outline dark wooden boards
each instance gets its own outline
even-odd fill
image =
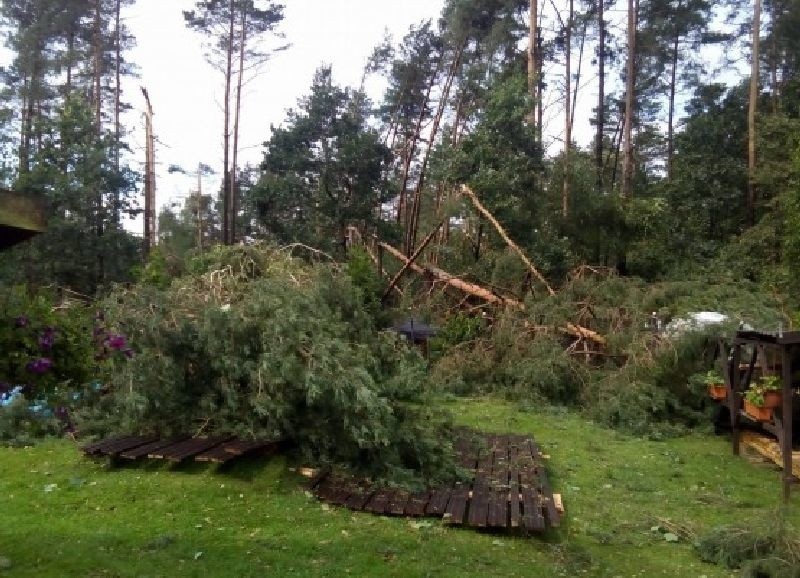
[[[144,458],[163,459],[178,463],[192,458],[199,461],[223,464],[237,458],[259,452],[274,452],[280,447],[280,442],[273,440],[240,440],[229,436],[201,438],[184,435],[161,439],[153,434],[146,436],[115,436],[86,445],[82,449],[87,456],[119,458],[134,460]]]
[[[240,457],[258,452],[271,453],[277,450],[279,444],[273,441],[257,440],[248,441],[242,440],[232,440],[210,449],[193,457],[197,461],[205,461],[217,463],[226,463],[232,460]]]
[[[86,455],[104,455],[114,457],[121,452],[133,448],[149,443],[158,438],[155,436],[117,436],[89,444],[82,449]]]
[[[426,516],[442,517],[444,523],[449,525],[501,530],[540,532],[559,525],[560,518],[543,465],[543,458],[533,438],[519,435],[477,435],[473,432],[463,431],[453,444],[458,464],[470,474],[470,481],[410,494],[400,490],[384,488],[372,488],[363,482],[357,483],[351,479],[328,477],[315,487],[314,491],[318,498],[329,503],[376,514],[413,517]]]
[[[153,452],[182,441],[189,439],[189,436],[174,436],[176,437],[158,440],[148,444],[120,453],[118,457],[131,460],[135,460],[148,457]]]

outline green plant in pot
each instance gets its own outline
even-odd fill
[[[722,400],[726,398],[727,394],[724,379],[718,370],[712,369],[702,376],[702,381],[707,387],[709,395],[713,400]]]
[[[782,401],[782,386],[780,378],[774,375],[764,375],[744,393],[745,411],[752,417],[760,421],[768,421],[771,419],[773,410],[781,405]]]

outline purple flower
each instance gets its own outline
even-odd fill
[[[133,350],[129,347],[127,347],[123,349],[122,352],[128,359],[132,358],[134,354]]]
[[[29,319],[24,315],[19,315],[15,320],[15,328],[23,328],[27,326],[29,322]]]
[[[0,382],[0,395],[2,395],[8,392],[12,389],[12,385],[8,383],[2,382]]]
[[[63,406],[59,406],[55,409],[54,414],[56,418],[62,421],[69,421],[69,411],[67,407]]]
[[[52,368],[53,363],[50,359],[45,357],[41,357],[28,363],[25,368],[30,372],[38,375],[42,375],[48,371]]]
[[[117,350],[123,350],[126,346],[126,339],[124,335],[116,334],[111,334],[108,338],[107,343],[110,348]]]

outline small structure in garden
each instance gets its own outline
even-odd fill
[[[363,481],[331,474],[318,478],[312,485],[312,490],[317,497],[326,502],[354,510],[386,515],[418,517],[426,516],[441,517],[446,524],[479,528],[513,530],[518,529],[530,532],[543,532],[549,527],[559,527],[561,515],[560,497],[552,493],[545,471],[542,455],[532,437],[521,435],[473,435],[466,432],[454,444],[460,465],[470,473],[470,479],[461,483],[414,493],[396,489],[377,487]]]
[[[425,356],[427,356],[429,339],[438,335],[438,329],[418,319],[409,316],[405,321],[394,326],[392,330],[404,336],[407,340],[420,348]]]
[[[43,204],[37,196],[18,193],[0,188],[0,250],[7,249],[40,233],[44,232],[46,224]]]
[[[739,455],[744,426],[758,428],[776,437],[779,459],[783,472],[783,489],[784,501],[789,499],[791,485],[794,481],[794,470],[793,449],[800,441],[800,416],[796,415],[800,406],[795,388],[797,384],[795,369],[800,369],[800,331],[779,331],[774,334],[741,330],[736,333],[724,376],[726,392],[725,401],[730,414],[734,454]],[[743,362],[744,357],[750,358]]]

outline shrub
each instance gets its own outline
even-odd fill
[[[80,303],[58,304],[54,294],[45,291],[30,295],[23,286],[0,289],[0,399],[0,440],[27,443],[46,434],[57,434],[69,423],[69,409],[77,401],[75,395],[97,369],[90,311]]]

